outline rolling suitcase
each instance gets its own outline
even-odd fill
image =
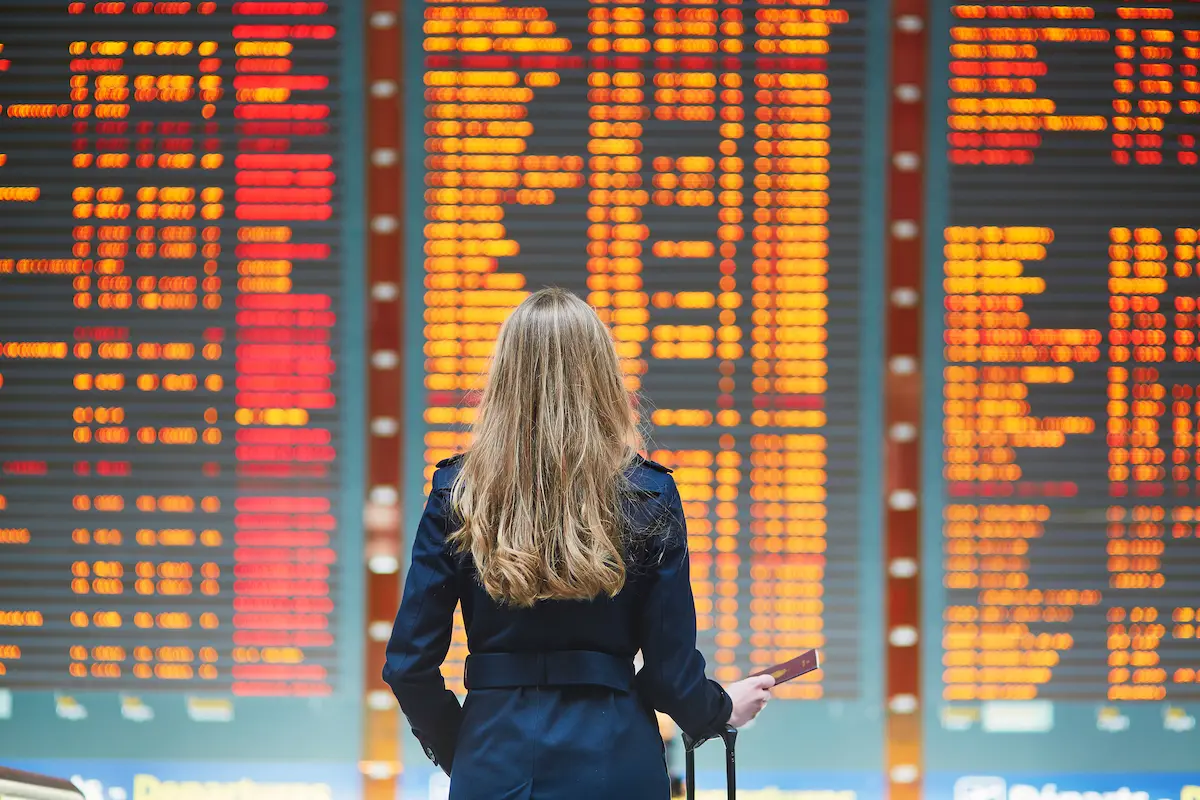
[[[737,729],[727,726],[719,737],[724,741],[726,753],[726,775],[727,793],[729,800],[736,800],[736,763],[735,750],[737,735]],[[686,772],[686,800],[695,800],[695,749],[707,740],[694,741],[684,733],[683,740],[685,750]]]

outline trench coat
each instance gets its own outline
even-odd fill
[[[667,800],[669,781],[655,710],[664,712],[696,740],[718,734],[730,717],[732,702],[721,686],[705,677],[705,660],[696,648],[696,615],[691,585],[684,513],[677,487],[668,468],[638,456],[628,470],[626,585],[616,596],[584,601],[542,601],[527,609],[496,604],[479,585],[470,554],[457,554],[445,541],[456,525],[450,505],[450,491],[460,466],[458,457],[440,461],[415,537],[402,601],[387,648],[383,673],[426,755],[451,777],[450,800],[614,800]],[[441,668],[450,644],[454,609],[460,602],[468,641],[464,704],[446,687]],[[633,661],[640,649],[644,666],[635,674]]]

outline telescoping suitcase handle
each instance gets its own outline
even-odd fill
[[[736,800],[736,758],[735,751],[737,735],[737,730],[730,726],[726,726],[720,735],[725,744],[726,756],[727,793],[729,800]],[[686,800],[695,800],[695,749],[704,743],[707,739],[693,740],[684,732],[683,739],[685,750],[686,774]]]

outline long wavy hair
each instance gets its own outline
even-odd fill
[[[621,495],[625,487],[625,470],[641,444],[613,340],[603,322],[585,302],[564,289],[544,289],[527,297],[500,328],[473,430],[473,440],[452,489],[452,506],[462,525],[448,537],[460,553],[471,553],[482,587],[495,601],[517,607],[530,607],[542,599],[585,600],[619,593],[626,579]]]

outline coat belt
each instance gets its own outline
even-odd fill
[[[631,659],[595,651],[576,650],[529,653],[484,653],[468,655],[465,666],[465,685],[467,689],[488,689],[551,686],[585,685],[602,686],[625,692],[633,690],[634,668]]]

